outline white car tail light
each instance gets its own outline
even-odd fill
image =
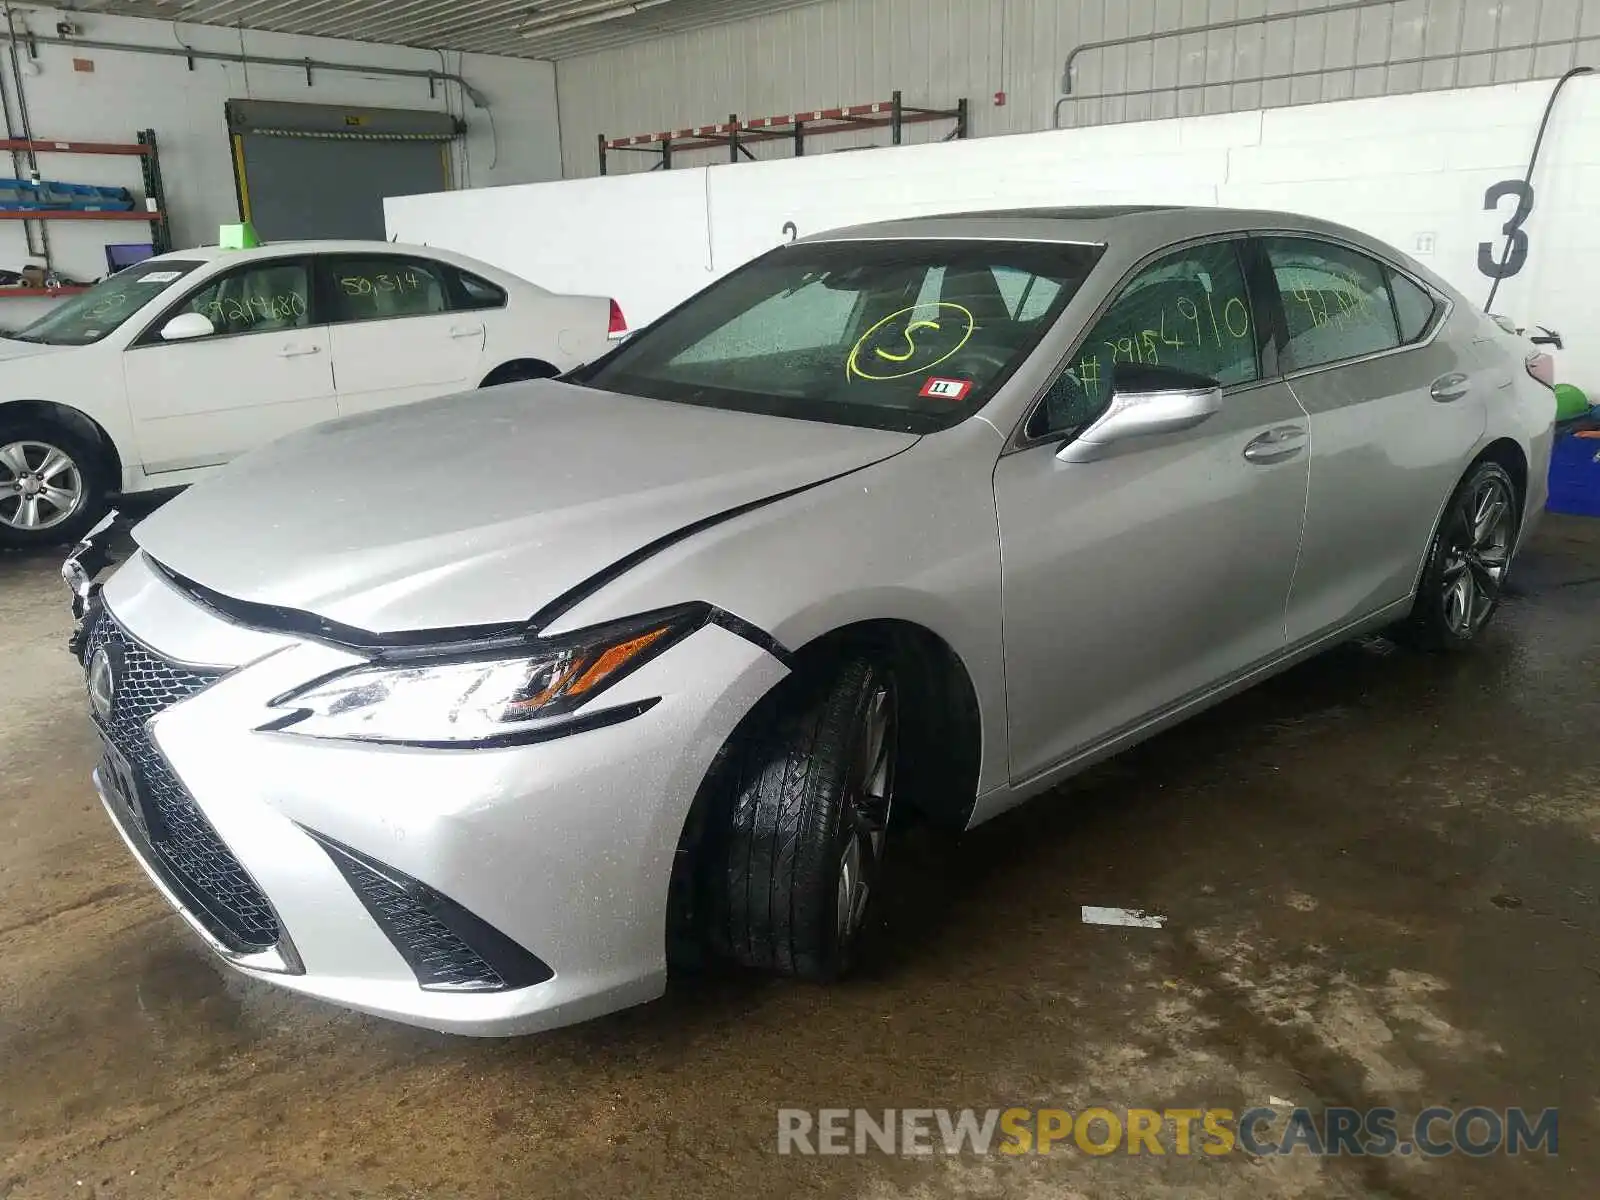
[[[1527,356],[1526,363],[1526,368],[1530,376],[1545,386],[1553,389],[1556,383],[1555,376],[1555,366],[1553,356],[1543,352],[1535,352]]]
[[[615,299],[610,299],[609,304],[609,314],[608,337],[613,338],[624,336],[628,333],[628,326],[621,307]]]

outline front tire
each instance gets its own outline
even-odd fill
[[[1425,565],[1413,610],[1402,630],[1407,639],[1425,649],[1450,650],[1467,646],[1481,634],[1498,608],[1516,539],[1521,502],[1511,476],[1497,462],[1485,461],[1476,465],[1462,481],[1447,506]]]
[[[66,429],[44,422],[0,423],[0,548],[23,549],[70,543],[82,535],[105,512],[109,479],[98,448]]]
[[[731,766],[734,789],[732,810],[713,878],[713,944],[725,955],[747,966],[818,981],[834,980],[848,970],[879,876],[893,803],[899,720],[894,680],[885,667],[854,657],[843,662],[827,680],[788,697],[776,710],[774,719],[737,746]]]

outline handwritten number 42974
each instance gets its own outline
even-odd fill
[[[1479,243],[1477,263],[1480,273],[1490,278],[1501,279],[1516,275],[1525,265],[1529,249],[1529,236],[1522,227],[1531,214],[1534,204],[1534,192],[1531,184],[1519,179],[1499,181],[1485,191],[1484,211],[1497,211],[1502,200],[1508,196],[1516,198],[1516,206],[1509,219],[1502,225],[1501,232],[1505,237],[1503,257],[1497,257],[1497,247],[1488,241]]]

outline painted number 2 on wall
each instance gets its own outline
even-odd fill
[[[1516,275],[1524,266],[1529,252],[1529,236],[1522,227],[1534,208],[1534,193],[1531,184],[1519,179],[1499,181],[1485,191],[1484,211],[1498,211],[1503,198],[1514,197],[1516,201],[1515,209],[1500,229],[1506,240],[1502,256],[1497,257],[1495,245],[1487,241],[1479,244],[1477,264],[1480,272],[1490,278],[1501,279]]]

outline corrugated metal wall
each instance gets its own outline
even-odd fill
[[[619,136],[715,122],[734,112],[748,118],[886,98],[898,88],[908,102],[948,108],[959,96],[970,98],[974,137],[1050,128],[1066,57],[1079,44],[1150,33],[1134,45],[1081,52],[1060,123],[1081,125],[1234,110],[1556,76],[1574,64],[1600,65],[1600,0],[1396,0],[1353,11],[1318,15],[1331,0],[825,0],[817,4],[558,62],[564,172],[569,177],[597,174],[596,134]],[[1304,12],[1294,19],[1174,38],[1151,32],[1225,22],[1267,13]],[[808,154],[888,142],[886,131],[865,131],[814,139]],[[648,168],[650,156],[613,152],[609,168],[614,173]],[[950,129],[945,124],[908,127],[906,141],[936,140]],[[757,156],[787,156],[789,147],[775,142],[753,148]],[[679,157],[679,163],[714,161],[725,153]],[[997,91],[1008,93],[1004,107],[992,103]]]

